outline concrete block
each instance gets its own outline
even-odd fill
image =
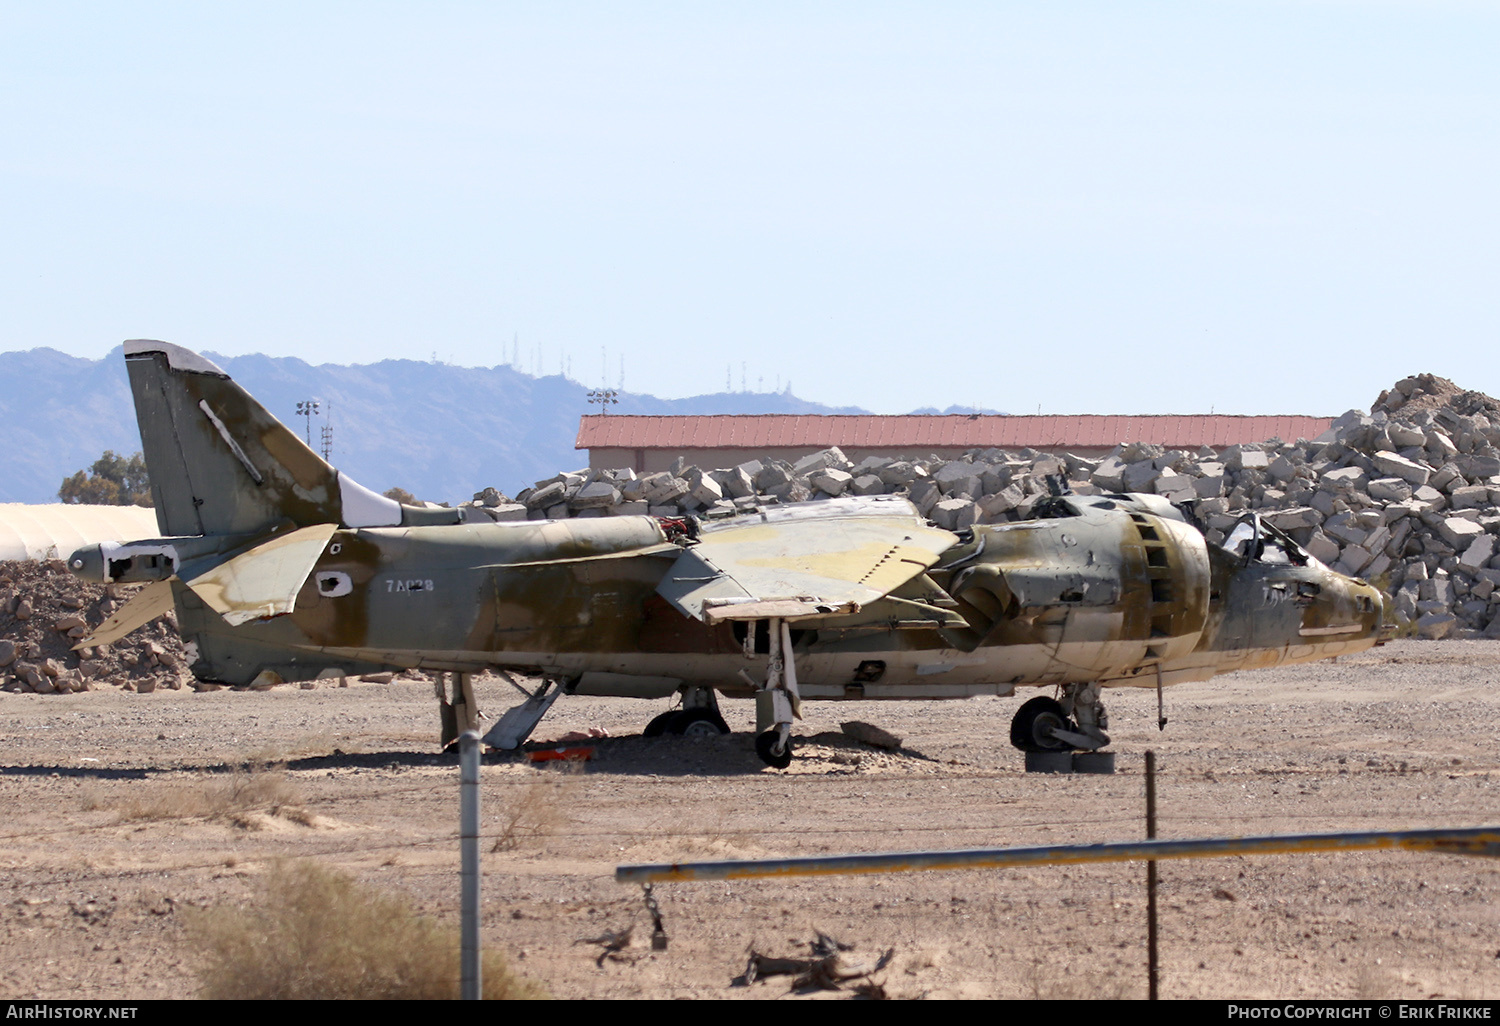
[[[1120,492],[1125,490],[1124,477],[1127,465],[1117,457],[1110,456],[1104,459],[1090,478],[1092,483],[1112,492]]]
[[[1038,458],[1034,463],[1031,469],[1031,475],[1039,480],[1049,476],[1066,475],[1067,471],[1063,460],[1054,456],[1046,455]]]
[[[809,484],[833,498],[843,494],[849,487],[853,480],[852,475],[845,471],[831,468],[812,473],[809,477]]]
[[[1265,513],[1263,519],[1274,526],[1286,531],[1302,528],[1318,527],[1326,519],[1309,507],[1292,507]]]
[[[545,509],[557,504],[566,497],[567,489],[562,481],[554,481],[544,486],[539,486],[527,496],[524,504],[530,509]]]
[[[973,525],[978,517],[978,507],[972,500],[949,498],[938,501],[927,515],[938,526],[946,530],[954,531],[961,530]]]
[[[665,473],[651,485],[644,494],[637,497],[646,500],[649,506],[664,506],[677,503],[678,500],[688,495],[690,487],[684,479]]]
[[[1304,547],[1314,558],[1327,565],[1337,562],[1340,556],[1340,545],[1320,530],[1315,530],[1310,539]]]
[[[1124,491],[1129,492],[1151,492],[1153,484],[1160,473],[1154,465],[1154,461],[1149,459],[1132,463],[1126,466],[1124,473]]]
[[[1368,483],[1368,479],[1364,471],[1354,465],[1329,471],[1323,474],[1319,484],[1320,489],[1330,492],[1339,493],[1354,491],[1364,491]]]
[[[1258,469],[1263,470],[1268,468],[1270,461],[1269,456],[1257,447],[1249,446],[1233,445],[1223,450],[1220,455],[1220,459],[1228,469],[1236,471],[1243,469]]]
[[[1467,483],[1456,465],[1451,463],[1445,463],[1431,475],[1427,483],[1432,487],[1446,493],[1451,493],[1455,487],[1461,487]]]
[[[774,489],[782,487],[793,480],[793,476],[789,467],[772,464],[762,469],[755,477],[754,481],[757,490],[762,493],[769,493]]]
[[[581,487],[569,500],[569,504],[574,510],[600,509],[617,504],[621,499],[620,491],[612,484],[606,481],[598,481]]]
[[[793,475],[798,477],[805,476],[822,469],[833,468],[843,469],[849,466],[849,462],[839,448],[835,446],[803,457],[794,463],[792,469]]]
[[[1483,485],[1455,487],[1449,494],[1450,507],[1455,510],[1462,509],[1473,509],[1490,505],[1489,494],[1489,489]]]
[[[725,472],[720,479],[721,488],[724,494],[733,498],[740,498],[754,495],[756,491],[754,474],[750,473],[745,465],[740,465]]]
[[[1314,492],[1308,501],[1308,505],[1326,517],[1331,516],[1341,511],[1338,507],[1341,505],[1332,493],[1320,489]]]
[[[1382,451],[1375,453],[1371,459],[1379,473],[1386,477],[1398,477],[1418,487],[1428,484],[1432,472],[1430,467],[1392,452]]]
[[[1015,508],[1024,500],[1025,495],[1022,489],[1016,484],[1012,484],[994,494],[985,496],[978,500],[978,504],[985,517],[995,517]]]
[[[1495,536],[1487,533],[1478,536],[1465,548],[1459,558],[1459,566],[1472,571],[1476,571],[1484,567],[1495,554],[1496,548],[1496,541]]]
[[[1448,504],[1448,498],[1436,489],[1426,485],[1416,488],[1413,494],[1413,501],[1419,504],[1422,511],[1435,513],[1446,508]]]
[[[982,494],[993,494],[1002,490],[1012,482],[1013,472],[1008,466],[1000,465],[985,465],[980,474],[980,486]],[[1496,488],[1500,488],[1499,483]]]
[[[1486,482],[1488,478],[1500,473],[1500,457],[1480,454],[1465,454],[1455,458],[1454,463],[1467,479],[1479,483]]]
[[[1425,433],[1421,430],[1410,426],[1392,422],[1387,425],[1386,430],[1393,445],[1398,448],[1419,447],[1425,445]]]
[[[1152,484],[1152,491],[1167,498],[1170,502],[1179,503],[1194,501],[1198,498],[1196,487],[1197,479],[1168,470],[1161,473]]]
[[[1370,563],[1374,559],[1374,554],[1360,545],[1348,545],[1343,548],[1340,559],[1333,567],[1334,571],[1356,578]]]
[[[883,482],[891,488],[907,487],[920,479],[924,479],[928,476],[926,470],[909,461],[898,461],[888,465],[880,470],[879,474]]]
[[[1323,525],[1323,529],[1326,534],[1336,539],[1343,545],[1358,544],[1365,540],[1369,532],[1361,526],[1351,513],[1343,513],[1327,519]]]
[[[1433,612],[1421,617],[1418,621],[1418,633],[1423,638],[1431,640],[1438,640],[1448,637],[1459,625],[1458,618],[1451,613],[1441,612]]]
[[[1297,466],[1285,455],[1279,455],[1267,466],[1267,471],[1270,477],[1279,482],[1284,483],[1288,482],[1296,476]]]
[[[1436,530],[1444,542],[1455,552],[1465,551],[1473,541],[1485,533],[1482,527],[1476,522],[1461,517],[1445,517]]]
[[[1458,454],[1457,447],[1446,433],[1433,426],[1425,434],[1425,448],[1439,460],[1450,459]]]
[[[1368,494],[1375,499],[1387,502],[1405,502],[1411,498],[1413,487],[1410,482],[1398,477],[1387,477],[1370,480],[1367,486]]]
[[[967,465],[950,463],[935,473],[932,479],[947,496],[954,497],[965,493],[972,498],[983,494],[980,475],[972,473],[972,468]]]

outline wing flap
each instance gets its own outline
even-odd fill
[[[784,520],[718,529],[704,535],[697,545],[683,552],[656,590],[684,614],[709,623],[774,617],[791,620],[851,614],[881,598],[933,565],[958,539],[950,532],[926,526],[914,516]]]

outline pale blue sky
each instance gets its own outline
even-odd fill
[[[602,351],[627,388],[673,396],[723,389],[727,365],[768,389],[788,379],[804,398],[889,412],[970,402],[1013,412],[1342,412],[1408,373],[1429,370],[1499,395],[1500,4],[1443,2],[949,3],[13,3],[0,3],[0,350],[46,346],[96,358],[125,338],[147,336],[231,354],[255,351],[344,364],[401,356],[479,365],[507,362],[518,332],[525,369],[570,357],[573,378],[598,384]]]

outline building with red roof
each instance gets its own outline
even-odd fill
[[[1119,416],[1115,415],[1040,416],[980,415],[615,415],[582,415],[575,448],[588,451],[590,467],[629,467],[647,473],[670,469],[677,457],[704,468],[730,467],[765,455],[793,462],[810,453],[836,445],[855,463],[871,455],[911,459],[935,456],[949,460],[973,449],[994,448],[1103,456],[1122,443],[1145,442],[1192,451],[1206,445],[1216,450],[1236,444],[1316,438],[1330,427],[1333,418],[1300,416],[1166,415]]]

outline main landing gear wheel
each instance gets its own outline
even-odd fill
[[[643,737],[659,737],[668,731],[670,725],[679,715],[680,710],[673,710],[660,714],[649,721],[643,730]]]
[[[644,737],[657,737],[665,735],[696,737],[716,737],[729,734],[731,729],[719,713],[712,709],[704,708],[670,710],[650,720],[642,732]]]
[[[719,713],[712,709],[704,708],[692,708],[678,711],[666,726],[667,733],[689,737],[716,737],[730,734],[730,728]]]
[[[1028,700],[1016,712],[1011,725],[1011,744],[1024,752],[1050,752],[1071,750],[1073,746],[1052,736],[1050,730],[1054,727],[1071,730],[1077,730],[1065,713],[1061,704],[1052,698],[1042,696]]]
[[[757,754],[766,764],[778,769],[785,769],[792,763],[792,745],[789,737],[784,747],[784,751],[778,755],[774,750],[780,739],[780,731],[774,728],[763,732],[756,737],[755,746]]]

